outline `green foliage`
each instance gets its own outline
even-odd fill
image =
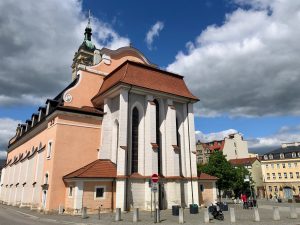
[[[234,170],[230,163],[228,162],[222,152],[216,151],[211,154],[211,155],[208,163],[202,166],[198,166],[199,172],[203,172],[213,176],[215,176],[219,178],[216,184],[219,190],[226,190],[231,188],[233,184]]]
[[[228,190],[232,190],[237,198],[242,193],[246,193],[249,197],[250,193],[249,182],[244,181],[246,175],[249,175],[251,180],[251,175],[248,170],[244,167],[240,167],[234,168],[226,159],[222,152],[216,151],[210,155],[209,162],[203,165],[199,164],[197,167],[199,173],[203,172],[208,174],[219,178],[216,184],[219,190],[219,195],[222,189],[222,191]]]

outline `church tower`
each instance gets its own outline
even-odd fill
[[[91,42],[92,30],[90,22],[91,17],[89,11],[89,16],[88,23],[85,29],[84,37],[84,41],[83,42],[80,46],[78,50],[75,54],[73,60],[72,67],[71,65],[72,71],[72,80],[74,80],[75,79],[77,74],[78,66],[80,64],[84,65],[89,66],[93,65],[93,60],[94,52],[96,49],[96,48],[92,41]]]

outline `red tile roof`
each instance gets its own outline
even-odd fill
[[[117,169],[115,164],[109,160],[99,159],[75,171],[70,173],[63,177],[63,179],[74,178],[115,178],[117,174]]]
[[[208,174],[204,173],[201,173],[199,177],[198,175],[200,181],[201,180],[218,180],[218,177],[212,176]]]
[[[104,81],[97,95],[92,99],[94,100],[101,95],[111,88],[119,84],[126,84],[162,92],[184,97],[198,101],[199,99],[190,92],[185,83],[182,76],[155,68],[151,66],[135,62],[130,61],[126,61],[104,78]]]
[[[229,160],[230,163],[235,166],[249,166],[253,164],[256,160],[258,160],[257,158],[253,157],[251,158],[247,158],[233,159]]]

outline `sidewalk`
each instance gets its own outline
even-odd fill
[[[82,219],[80,216],[49,214],[44,214],[25,208],[18,208],[4,205],[0,205],[0,210],[4,207],[9,210],[19,213],[27,219],[38,220],[42,224],[45,222],[55,224],[63,224],[86,225],[102,224],[109,225],[132,225],[133,214],[132,212],[122,213],[122,221],[118,222],[114,221],[115,217],[115,213],[109,213],[101,214],[100,220],[98,219],[98,215],[91,215],[86,219]],[[289,207],[284,206],[279,208],[281,219],[280,221],[272,221],[273,214],[272,210],[273,205],[259,205],[259,210],[261,222],[253,222],[253,216],[254,210],[244,210],[238,205],[230,204],[229,207],[235,208],[236,220],[235,224],[252,225],[300,225],[300,218],[296,219],[289,219]],[[188,225],[204,224],[204,209],[200,209],[199,214],[190,214],[188,208],[185,211],[185,224]],[[178,216],[172,216],[171,210],[163,210],[161,213],[161,224],[170,225],[178,224]],[[150,212],[141,211],[139,224],[154,224],[154,218],[152,217]],[[210,223],[226,225],[231,225],[229,211],[224,212],[225,220],[223,221],[214,220]],[[297,208],[299,213],[300,208]]]

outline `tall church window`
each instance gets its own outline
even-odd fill
[[[159,105],[158,101],[155,98],[154,102],[156,107],[156,142],[158,146],[158,150],[157,148],[158,154],[158,174],[161,175],[162,173],[161,156],[162,158],[161,153],[161,142],[160,125],[160,121],[159,116],[160,112]]]
[[[138,139],[139,133],[138,135],[139,121],[139,113],[137,108],[135,107],[132,112],[132,168],[131,172],[133,173],[138,172]]]

